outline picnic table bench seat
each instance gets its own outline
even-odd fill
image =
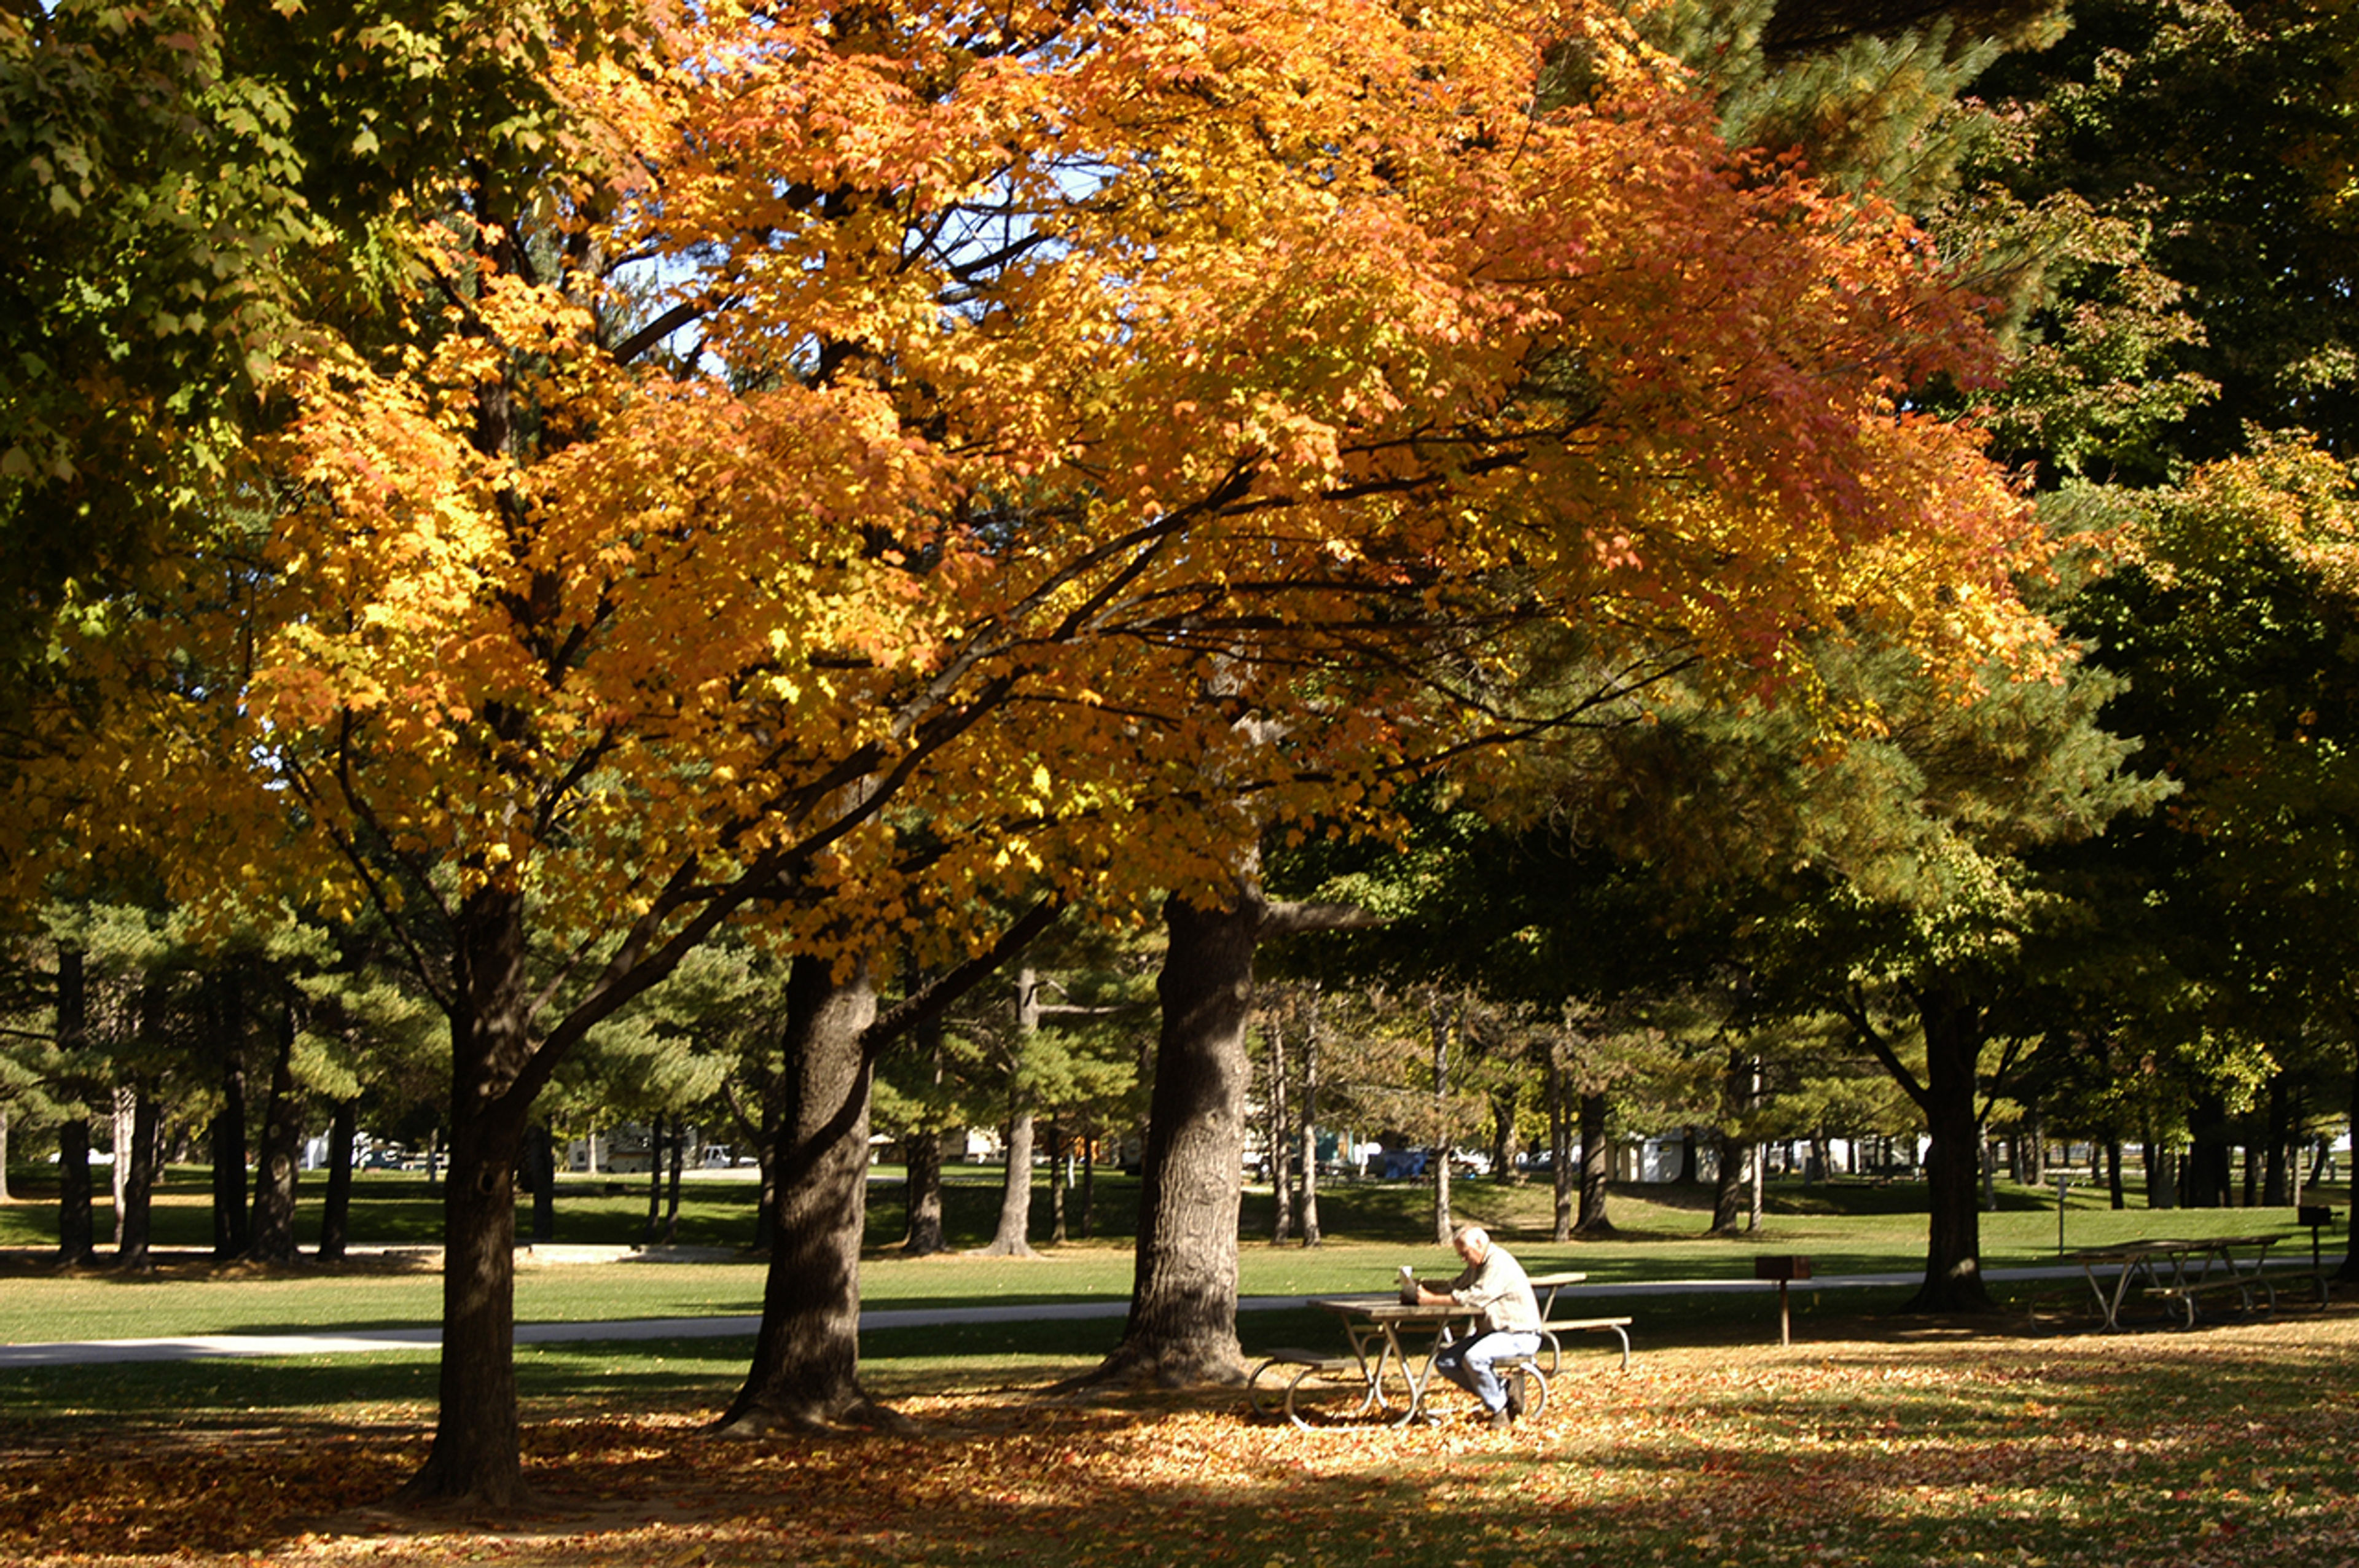
[[[1549,1371],[1552,1374],[1559,1370],[1562,1358],[1558,1335],[1586,1331],[1612,1332],[1619,1341],[1622,1369],[1627,1369],[1631,1354],[1628,1329],[1634,1320],[1627,1315],[1576,1318],[1550,1318],[1544,1322],[1540,1333],[1547,1343],[1549,1358]]]

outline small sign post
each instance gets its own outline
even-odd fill
[[[1777,1283],[1781,1346],[1790,1346],[1789,1283],[1796,1280],[1807,1280],[1812,1277],[1812,1260],[1807,1257],[1789,1255],[1757,1255],[1755,1260],[1755,1277],[1758,1280],[1774,1281]]]
[[[2333,1211],[2330,1206],[2297,1206],[2297,1223],[2310,1228],[2311,1235],[2313,1273],[2321,1273],[2321,1236],[2322,1228],[2332,1221]]]

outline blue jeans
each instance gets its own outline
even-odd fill
[[[1542,1341],[1537,1332],[1498,1331],[1484,1333],[1439,1347],[1433,1358],[1433,1368],[1473,1394],[1489,1411],[1496,1412],[1506,1407],[1506,1394],[1494,1364],[1502,1357],[1538,1355]]]

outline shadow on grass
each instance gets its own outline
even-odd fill
[[[259,1552],[282,1563],[305,1558],[307,1531],[377,1562],[443,1562],[479,1554],[527,1563],[653,1562],[871,1564],[1196,1563],[1255,1564],[1777,1563],[1962,1563],[1979,1560],[2340,1562],[2359,1534],[2349,1368],[2359,1328],[2345,1313],[2211,1334],[1831,1343],[1791,1352],[1665,1354],[1624,1374],[1565,1377],[1545,1419],[1493,1435],[1451,1411],[1430,1427],[1300,1430],[1245,1420],[1234,1395],[1079,1405],[1018,1391],[945,1397],[919,1411],[926,1434],[753,1444],[713,1441],[694,1402],[639,1413],[728,1370],[745,1347],[715,1343],[617,1368],[594,1393],[581,1386],[594,1366],[550,1358],[540,1372],[567,1386],[560,1407],[538,1406],[527,1443],[546,1509],[498,1530],[393,1516],[375,1509],[422,1452],[414,1430],[147,1433],[53,1480],[47,1509],[26,1507],[23,1467],[0,1476],[0,1549],[72,1552],[75,1528],[111,1530],[107,1549],[150,1554]],[[923,1359],[871,1347],[879,1382]]]

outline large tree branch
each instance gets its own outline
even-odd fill
[[[942,1014],[960,999],[995,973],[1059,919],[1063,904],[1050,898],[1037,903],[1006,930],[990,949],[940,976],[874,1021],[860,1037],[863,1052],[872,1062],[886,1045]]]
[[[1848,990],[1832,1000],[1832,1009],[1853,1025],[1863,1043],[1909,1098],[1930,1116],[1932,1109],[1930,1092],[1897,1054],[1887,1038],[1869,1022],[1864,1004],[1855,991]]]

